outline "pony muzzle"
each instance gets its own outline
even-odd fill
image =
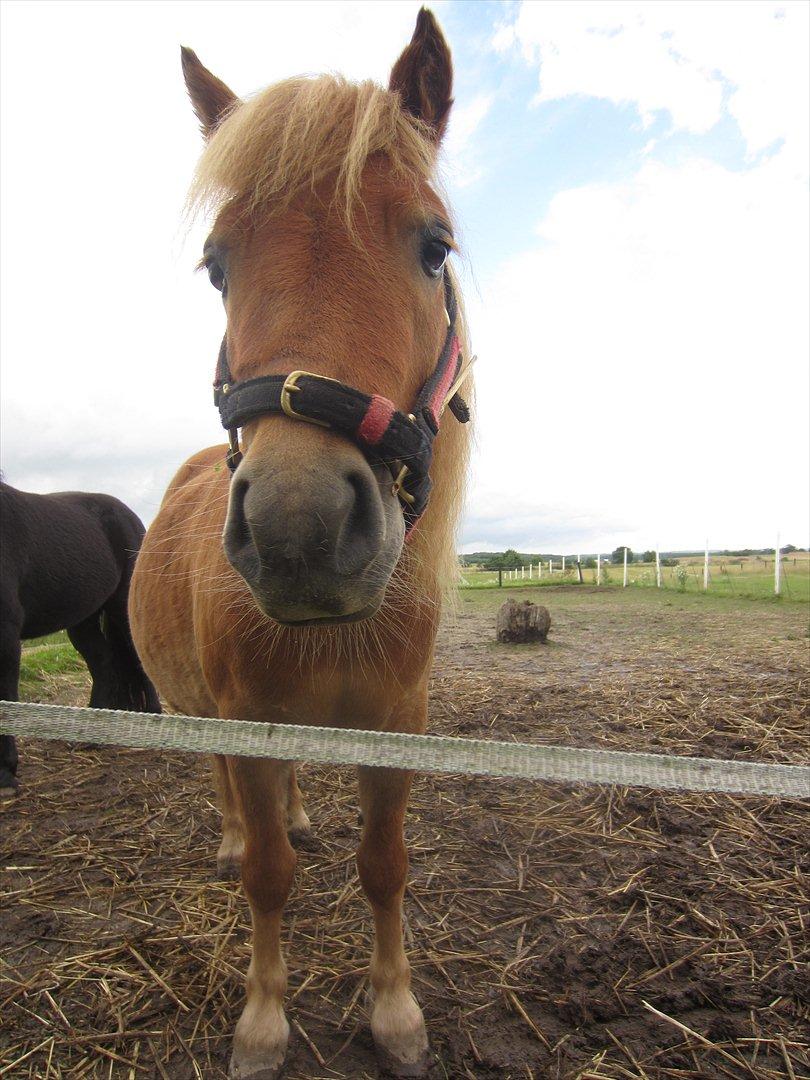
[[[223,540],[226,558],[246,582],[261,610],[279,623],[294,625],[355,621],[375,614],[382,602],[388,581],[401,552],[404,535],[403,519],[391,487],[390,472],[383,466],[371,466],[355,448],[338,444],[306,465],[301,444],[299,454],[248,454],[233,476]]]

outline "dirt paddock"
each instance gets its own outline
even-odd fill
[[[434,1078],[753,1078],[810,1077],[808,803],[442,776],[417,777],[407,826],[411,860],[406,929],[416,994],[423,1006],[435,1055]],[[23,794],[1,810],[3,911],[0,917],[0,1077],[89,1077],[224,1078],[248,957],[249,919],[239,886],[213,878],[218,822],[205,761],[191,755],[21,742]],[[496,591],[462,593],[459,614],[442,628],[430,708],[434,733],[783,762],[808,762],[808,643],[806,607],[632,590],[537,589],[553,620],[548,646],[495,646]],[[296,885],[287,910],[285,937],[290,973],[288,1008],[293,1034],[286,1078],[376,1078],[365,996],[371,926],[353,864],[359,834],[354,780],[350,769],[303,766],[300,776],[315,834],[300,847]],[[51,679],[41,699],[84,704],[87,680],[74,675]]]

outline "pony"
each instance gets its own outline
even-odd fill
[[[83,492],[28,493],[0,481],[0,699],[18,700],[21,653],[21,641],[66,629],[72,644],[85,660],[92,679],[90,707],[153,712],[160,712],[160,701],[138,658],[130,633],[127,606],[132,569],[145,532],[139,517],[121,501],[109,495]],[[0,794],[7,798],[18,790],[18,756],[14,737],[0,735]]]
[[[436,159],[453,100],[450,51],[431,12],[420,10],[412,39],[392,68],[388,88],[332,76],[288,79],[243,102],[188,49],[181,50],[185,82],[206,142],[189,197],[192,210],[213,211],[214,221],[200,261],[226,306],[227,327],[217,366],[215,397],[231,443],[196,452],[175,474],[140,551],[129,596],[132,631],[145,668],[172,710],[192,715],[412,733],[424,733],[434,641],[444,592],[457,571],[455,534],[467,468],[470,416],[457,390],[467,374],[465,323],[447,259],[454,247],[451,218],[435,182]],[[310,827],[291,762],[222,756],[213,762],[223,816],[217,870],[240,874],[254,926],[245,1002],[232,1039],[231,1080],[267,1080],[280,1074],[290,1030],[283,1006],[288,971],[280,948],[280,926],[297,859],[288,833]],[[374,918],[375,935],[370,965],[371,1029],[380,1065],[396,1076],[423,1076],[431,1063],[424,1017],[411,990],[410,966],[403,947],[402,910],[408,863],[402,828],[413,774],[406,770],[360,767],[358,777],[362,830],[356,866]]]

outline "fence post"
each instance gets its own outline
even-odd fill
[[[542,576],[542,561],[539,561],[537,566],[538,570],[538,578],[539,580]]]
[[[775,595],[779,596],[781,589],[781,571],[780,548],[780,536],[777,532],[775,554],[775,560],[774,583]]]
[[[580,584],[584,583],[583,574],[582,569],[581,558],[578,554],[577,559],[577,564],[578,580]]]
[[[549,573],[550,575],[553,571],[552,564],[552,559],[549,559]]]
[[[498,587],[502,589],[503,583],[502,577],[503,573],[503,572],[502,568],[498,568]]]
[[[627,588],[628,580],[627,544],[625,545],[623,555],[623,587]]]
[[[704,591],[708,590],[709,582],[709,543],[708,538],[706,540],[704,562],[703,587]]]
[[[561,567],[561,571],[564,575],[565,571],[565,558],[566,558],[563,554],[562,558]]]
[[[596,560],[596,583],[598,587],[601,583],[601,555],[597,553]]]
[[[659,545],[657,543],[655,555],[656,577],[656,582],[657,588],[661,588],[662,586],[661,567]]]

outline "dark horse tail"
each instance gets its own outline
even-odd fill
[[[135,563],[145,532],[142,522],[129,508],[115,500],[113,512],[104,514],[110,544],[120,560],[121,574],[118,586],[97,614],[98,629],[105,643],[105,676],[97,679],[94,674],[90,703],[92,707],[131,711],[161,713],[161,707],[157,691],[145,672],[133,642],[129,625],[128,604],[130,583]]]
[[[100,630],[110,647],[111,661],[110,677],[106,684],[99,687],[99,694],[92,697],[106,700],[91,700],[92,707],[131,711],[161,713],[161,706],[156,689],[145,673],[133,643],[125,608],[122,616],[120,605],[116,604],[113,611],[103,610],[100,617]]]

